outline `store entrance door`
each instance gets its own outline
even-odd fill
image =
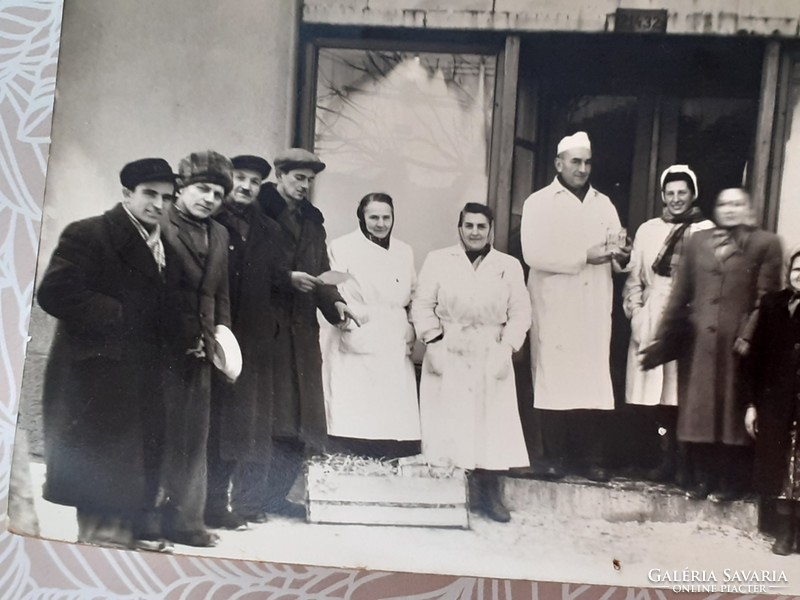
[[[553,161],[559,139],[580,130],[588,132],[593,144],[592,186],[610,197],[631,237],[642,223],[661,214],[659,180],[662,170],[673,163],[689,164],[699,176],[699,206],[709,218],[714,198],[720,189],[745,184],[754,151],[763,47],[763,41],[738,39],[706,40],[662,37],[561,35],[523,37],[520,58],[519,103],[512,212],[511,249],[518,249],[518,226],[525,197],[550,183],[556,174]],[[630,327],[621,309],[621,294],[625,275],[615,276],[615,298],[610,366],[617,406],[608,439],[614,441],[609,449],[612,463],[628,465],[632,456],[646,456],[651,450],[641,437],[629,435],[630,431],[642,431],[641,414],[625,406],[625,377]]]

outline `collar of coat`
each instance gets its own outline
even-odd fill
[[[554,193],[559,193],[563,192],[568,194],[572,197],[582,202],[587,198],[591,196],[597,196],[601,193],[597,190],[590,184],[583,200],[582,200],[566,187],[559,181],[558,176],[556,176],[550,186],[554,188]]]
[[[278,191],[274,183],[268,182],[261,187],[257,200],[266,214],[273,219],[277,219],[281,213],[288,210],[288,205]],[[309,202],[307,200],[298,201],[298,209],[303,219],[308,220],[319,225],[324,224],[324,218],[321,212]]]

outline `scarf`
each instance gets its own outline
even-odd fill
[[[670,277],[677,267],[680,259],[687,234],[691,224],[700,222],[704,220],[702,213],[697,207],[693,207],[681,215],[673,215],[665,209],[661,218],[666,222],[675,224],[667,237],[652,266],[654,272],[661,276]]]
[[[474,264],[479,258],[485,258],[491,250],[491,244],[487,243],[484,247],[478,250],[465,250],[466,255],[470,262],[470,263]]]
[[[388,250],[390,245],[390,241],[392,230],[391,228],[387,235],[383,238],[379,238],[373,235],[367,230],[365,221],[363,219],[359,219],[359,226],[362,233],[368,240],[383,248]]]
[[[718,227],[713,230],[711,241],[714,247],[715,257],[721,262],[725,260],[732,254],[737,251],[743,250],[745,242],[749,234],[755,227],[746,224],[742,224],[729,228],[722,228]]]
[[[156,224],[152,231],[148,231],[138,219],[136,219],[127,207],[123,204],[123,208],[137,231],[145,242],[155,261],[160,274],[165,267],[165,251],[161,238],[160,225]]]

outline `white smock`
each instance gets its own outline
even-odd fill
[[[534,406],[539,409],[558,410],[589,409],[614,410],[614,401],[609,362],[613,284],[611,263],[596,265],[587,264],[587,251],[593,246],[605,242],[608,230],[619,231],[621,224],[616,210],[608,197],[589,186],[583,202],[556,179],[548,186],[531,195],[524,203],[521,227],[521,241],[524,260],[531,267],[528,283],[532,307],[531,352],[534,387]]]
[[[639,351],[653,342],[671,291],[673,278],[656,274],[652,267],[670,232],[681,224],[669,223],[660,218],[655,218],[641,224],[634,239],[630,265],[630,272],[623,291],[623,307],[626,315],[631,321],[631,337],[628,352],[626,383],[626,403],[651,406],[657,405],[677,406],[677,365],[675,361],[645,371],[641,370]],[[685,249],[687,237],[697,231],[715,227],[711,221],[705,220],[690,225],[683,244]]]
[[[388,250],[368,240],[359,229],[331,242],[329,246],[330,265],[333,270],[349,273],[353,277],[338,287],[349,308],[363,320],[359,328],[352,324],[344,331],[328,326],[323,334],[323,381],[328,431],[330,435],[357,439],[420,440],[419,412],[414,368],[408,351],[415,338],[407,313],[416,280],[413,252],[409,245],[393,237]]]
[[[427,343],[442,333],[444,338],[426,346],[420,392],[423,455],[433,464],[473,469],[501,470],[528,465],[529,461],[520,420],[511,352],[521,347],[530,324],[530,307],[520,263],[513,257],[493,249],[474,268],[461,245],[430,252],[422,268],[411,311],[412,319],[418,336]]]

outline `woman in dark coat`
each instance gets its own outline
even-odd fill
[[[694,467],[694,486],[688,496],[722,501],[734,499],[744,491],[738,469],[745,458],[750,441],[743,424],[744,406],[740,393],[742,388],[739,357],[747,353],[756,321],[759,301],[764,294],[780,288],[781,246],[777,236],[746,224],[751,218],[750,197],[746,191],[737,188],[724,190],[718,196],[715,208],[716,228],[695,233],[690,239],[654,343],[644,350],[642,365],[646,369],[673,360],[679,360],[678,393],[679,412],[677,434],[679,441],[690,444],[690,454]]]
[[[772,549],[775,554],[786,555],[793,551],[797,520],[800,515],[800,313],[797,309],[800,304],[800,245],[790,252],[787,272],[788,288],[765,295],[762,300],[758,324],[753,339],[749,362],[753,387],[752,401],[745,414],[745,428],[756,441],[756,457],[754,479],[756,489],[762,497],[775,499],[780,529]]]

